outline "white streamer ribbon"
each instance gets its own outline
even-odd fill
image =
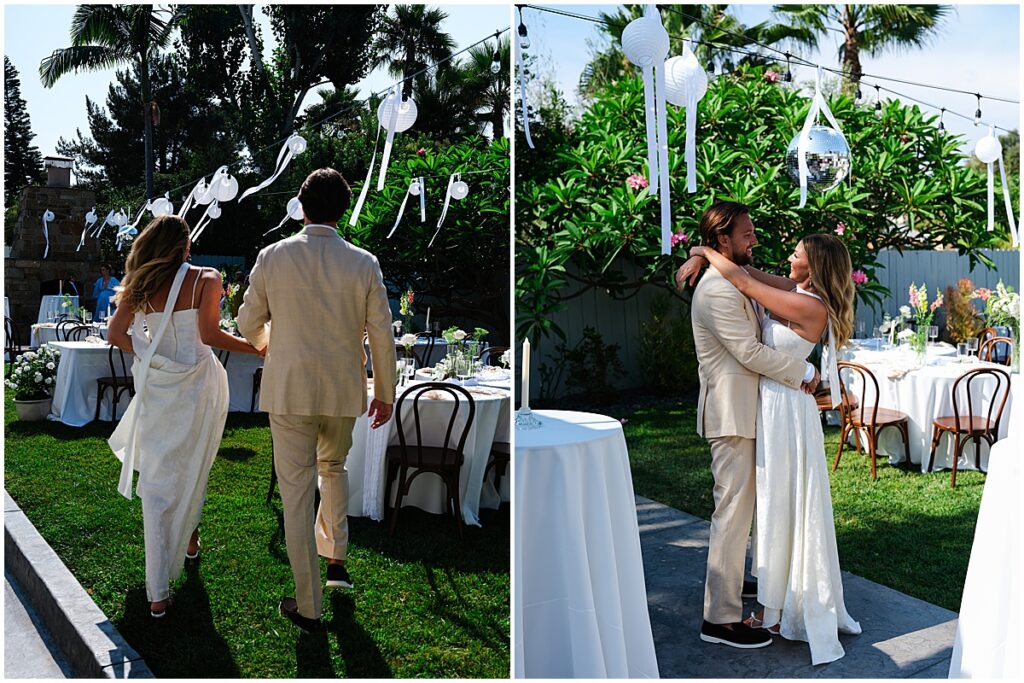
[[[817,119],[819,112],[824,115],[827,120],[846,143],[846,138],[831,111],[821,91],[822,68],[818,67],[816,75],[815,91],[810,108],[798,141],[798,157],[800,181],[800,200],[798,208],[802,208],[806,205],[807,193],[807,180],[809,173],[806,157],[810,130]]]
[[[374,146],[368,171],[357,201],[349,220],[349,225],[354,226],[356,225],[371,184],[379,141],[381,128],[379,124],[375,126],[377,130]]]
[[[98,238],[106,225],[115,225],[114,221],[116,214],[116,210],[111,210],[107,215],[102,223],[98,226],[96,230],[93,234],[94,237]]]
[[[1000,153],[999,163],[1004,199],[1005,208],[1009,225],[1011,231],[1012,245],[1017,247],[1019,240],[1015,218],[1013,213],[1010,195],[1008,187],[1003,159]]]
[[[220,217],[220,212],[219,201],[214,199],[207,208],[203,215],[197,223],[189,238],[194,244],[206,228],[211,223],[213,219]]]
[[[841,391],[837,361],[837,353],[833,333],[831,319],[829,318],[827,324],[828,333],[829,337],[828,341],[827,352],[822,354],[820,374],[828,379],[830,394],[831,407],[834,408],[841,403]]]
[[[425,222],[426,217],[425,208],[425,200],[426,190],[424,180],[422,176],[418,178],[419,193],[420,203],[421,223]]]
[[[177,215],[180,217],[184,217],[193,205],[200,195],[204,194],[208,188],[205,181],[205,178],[201,178],[194,187],[182,205]]]
[[[664,60],[659,60],[655,66],[656,86],[657,145],[658,151],[661,209],[662,256],[671,254],[671,234],[670,191],[668,156],[667,110],[666,104]]]
[[[283,172],[295,156],[306,150],[306,140],[297,134],[292,134],[285,142],[281,148],[275,166],[275,171],[271,176],[256,186],[246,190],[238,199],[239,203],[247,197],[272,184]]]
[[[48,208],[42,215],[42,224],[45,243],[45,248],[43,258],[45,260],[48,256],[49,249],[48,222],[55,220],[55,215]]]
[[[413,188],[417,185],[419,179],[412,179],[401,204],[394,224],[390,232],[387,234],[386,239],[390,239],[396,230],[404,214],[404,212],[409,197],[412,193]]]
[[[531,150],[535,148],[531,135],[529,125],[527,98],[524,62],[522,55],[520,42],[521,38],[515,31],[515,56],[518,67],[520,96],[521,102],[521,111],[524,133],[527,144]]]
[[[76,252],[80,250],[84,244],[87,235],[90,230],[95,224],[98,219],[95,213],[95,206],[85,215],[85,220],[84,227]]]
[[[645,113],[645,119],[648,155],[648,195],[657,195],[659,187],[659,173],[656,110],[654,91],[654,75],[653,66],[643,66],[642,75],[644,87]]]
[[[685,105],[686,115],[686,130],[684,159],[687,169],[687,192],[696,193],[696,178],[695,167],[696,163],[695,144],[695,135],[698,99],[695,86],[687,87],[687,95]],[[684,44],[684,57],[692,53],[688,40]]]
[[[431,240],[428,244],[428,249],[432,246],[436,238],[439,233],[446,216],[452,196],[452,186],[457,179],[461,179],[461,175],[458,173],[451,174],[447,188],[445,200],[440,218],[437,225],[437,228]]]
[[[389,122],[387,128],[387,134],[385,144],[377,186],[378,191],[382,190],[384,186],[387,169],[392,149],[395,132],[397,125],[400,102],[400,92],[397,86],[394,86],[387,97],[393,98],[391,104]]]

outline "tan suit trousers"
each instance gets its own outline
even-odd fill
[[[274,461],[283,507],[286,548],[296,587],[296,600],[299,613],[306,618],[319,618],[322,610],[322,588],[318,555],[341,560],[346,558],[348,539],[347,509],[348,499],[348,485],[345,461],[352,444],[352,433],[356,417],[306,416],[271,414],[270,419],[274,453]],[[321,502],[314,521],[313,507],[318,474],[320,478]]]
[[[756,498],[755,455],[755,440],[736,436],[709,438],[712,461],[711,466],[714,482],[715,509],[711,521],[704,603],[704,620],[716,624],[738,623],[742,617],[742,587],[744,579],[746,548],[752,522]]]

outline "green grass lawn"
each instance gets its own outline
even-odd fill
[[[846,448],[838,470],[829,474],[841,565],[842,569],[953,611],[959,610],[985,476],[975,471],[959,471],[956,490],[950,490],[950,472],[922,473],[916,465],[914,470],[890,466],[884,458],[878,460],[878,480],[872,482],[868,457]],[[635,493],[709,520],[714,509],[709,449],[705,440],[696,434],[696,405],[691,401],[672,405],[625,410],[612,415],[628,418],[624,428],[628,445]],[[830,470],[838,447],[839,428],[826,428],[826,459]]]
[[[361,677],[506,678],[509,674],[510,593],[509,576],[510,542],[508,505],[499,511],[481,510],[484,528],[468,527],[461,543],[451,517],[430,515],[413,508],[404,509],[394,539],[388,537],[383,525],[363,518],[350,519],[349,567],[356,589],[326,594],[323,618],[327,631],[306,636],[277,613],[278,599],[294,592],[284,541],[280,500],[264,505],[272,458],[266,415],[231,414],[210,479],[201,530],[202,556],[172,588],[177,599],[166,619],[157,622],[149,618],[144,583],[144,552],[141,508],[138,497],[129,502],[116,492],[120,464],[105,443],[114,426],[103,422],[78,429],[55,423],[19,423],[11,399],[5,396],[5,488],[109,618],[159,677]]]

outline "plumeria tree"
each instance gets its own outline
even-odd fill
[[[830,105],[852,148],[852,177],[827,193],[810,193],[806,207],[798,209],[798,186],[788,178],[784,164],[788,144],[800,131],[810,105],[807,95],[780,86],[777,69],[751,66],[713,80],[698,107],[697,150],[697,193],[687,194],[683,158],[685,123],[683,109],[669,108],[669,139],[674,253],[660,255],[659,200],[647,192],[643,88],[638,77],[623,79],[601,91],[558,150],[548,150],[548,163],[536,166],[534,176],[518,179],[516,208],[518,335],[535,337],[562,333],[550,321],[550,314],[564,306],[564,302],[593,287],[623,299],[648,284],[674,291],[673,274],[696,239],[700,215],[714,200],[727,199],[749,204],[760,243],[754,255],[760,266],[785,275],[787,256],[803,235],[830,231],[844,239],[853,260],[859,302],[876,305],[889,293],[876,282],[876,253],[882,249],[954,248],[974,262],[987,260],[981,250],[1007,238],[1001,231],[986,232],[984,181],[966,167],[959,149],[964,139],[937,129],[937,117],[891,100],[876,117],[874,110],[845,95],[830,96]],[[624,274],[640,270],[640,278]]]

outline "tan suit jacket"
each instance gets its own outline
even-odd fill
[[[797,359],[761,344],[761,322],[750,300],[740,292],[713,267],[709,267],[698,284],[693,297],[691,319],[699,369],[700,389],[697,420],[698,433],[706,438],[733,436],[756,439],[756,421],[760,375],[764,375],[793,388],[798,388],[802,382],[806,365],[804,360]]]
[[[396,358],[391,315],[380,266],[374,256],[342,239],[331,226],[307,225],[300,233],[264,248],[258,255],[237,320],[239,330],[257,349],[268,345],[260,393],[260,408],[272,414],[313,416],[358,417],[367,411],[365,330],[372,359],[375,398],[387,403],[394,403]]]

